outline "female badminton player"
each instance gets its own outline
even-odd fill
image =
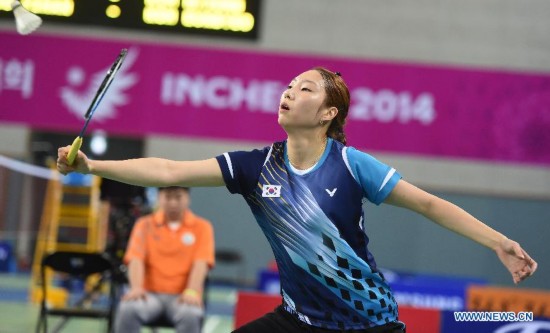
[[[118,161],[90,160],[80,151],[73,166],[67,163],[68,147],[59,148],[57,166],[61,173],[76,172],[95,175],[139,186],[226,186],[229,191],[243,196],[271,246],[277,262],[281,280],[282,304],[272,312],[240,328],[236,332],[363,332],[405,332],[405,325],[398,320],[398,307],[388,284],[367,247],[369,240],[363,229],[363,198],[377,204],[384,203],[406,208],[421,214],[437,224],[492,249],[511,274],[514,282],[518,283],[536,272],[537,264],[518,244],[483,223],[457,206],[422,190],[403,180],[397,171],[366,153],[347,146],[343,129],[350,102],[350,94],[341,76],[324,68],[314,68],[298,75],[282,94],[277,120],[287,134],[287,139],[258,150],[228,152],[214,158],[198,161],[177,161],[155,158],[146,158]]]

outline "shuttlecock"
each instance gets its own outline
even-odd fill
[[[20,34],[25,35],[29,34],[38,28],[42,23],[42,19],[38,16],[32,13],[27,10],[21,5],[20,1],[16,0],[12,2],[11,6],[15,17],[17,30]]]

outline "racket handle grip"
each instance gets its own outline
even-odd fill
[[[71,146],[71,148],[69,152],[67,158],[69,166],[70,165],[72,165],[82,144],[82,137],[78,136],[79,137],[76,137]]]

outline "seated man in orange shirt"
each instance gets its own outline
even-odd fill
[[[178,333],[199,333],[201,320],[204,315],[202,300],[203,288],[208,271],[214,264],[214,245],[213,228],[208,221],[193,214],[189,208],[189,189],[181,187],[169,187],[159,189],[159,211],[138,219],[132,231],[124,259],[128,266],[129,290],[121,300],[116,318],[115,333],[132,333],[139,332],[142,325],[152,322],[164,314],[171,321]]]

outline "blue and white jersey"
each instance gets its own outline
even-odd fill
[[[217,157],[227,187],[231,193],[239,193],[244,197],[272,247],[279,269],[284,307],[304,322],[316,326],[331,329],[359,329],[380,325],[397,320],[397,304],[383,276],[378,270],[374,259],[367,247],[369,240],[364,231],[363,198],[378,205],[384,201],[401,177],[394,169],[380,162],[370,155],[329,139],[324,153],[316,165],[304,173],[293,168],[289,163],[286,152],[286,141],[278,142],[261,150],[229,152]]]

